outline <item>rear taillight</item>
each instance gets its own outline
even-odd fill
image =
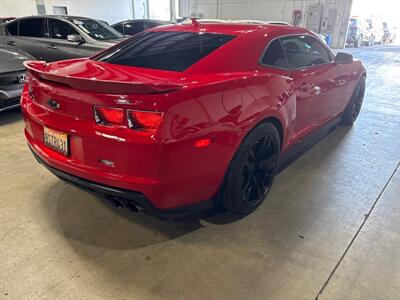
[[[96,106],[94,109],[95,119],[98,124],[105,125],[113,125],[122,126],[123,124],[124,117],[124,113],[123,109],[115,108],[110,108],[106,107]]]
[[[128,125],[128,127],[134,130],[149,132],[155,133],[159,128],[162,122],[163,116],[162,112],[145,111],[131,110],[127,110],[126,114],[124,109],[99,106],[94,106],[94,115],[96,123],[103,125],[110,126],[124,126]],[[124,116],[127,115],[127,121]]]
[[[160,112],[144,111],[128,110],[128,124],[130,128],[137,130],[152,132],[156,132],[159,128],[162,122],[163,117],[163,113]]]

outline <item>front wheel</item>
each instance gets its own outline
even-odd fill
[[[352,96],[344,112],[343,112],[340,124],[346,126],[350,126],[354,123],[358,116],[361,109],[364,97],[365,91],[365,77],[362,77],[357,84]]]
[[[275,126],[270,123],[262,123],[255,128],[247,135],[238,149],[233,159],[227,172],[225,181],[222,192],[222,205],[231,212],[244,215],[253,212],[263,201],[270,189],[278,167],[280,148],[280,139],[279,134]]]

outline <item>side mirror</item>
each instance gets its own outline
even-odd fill
[[[84,41],[82,37],[80,35],[76,34],[71,34],[67,36],[67,40],[70,42],[78,43],[80,44],[84,43]]]
[[[338,52],[335,57],[334,62],[337,64],[348,64],[353,62],[353,56],[350,54],[342,52]]]

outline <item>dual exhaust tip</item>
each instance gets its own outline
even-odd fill
[[[143,211],[143,208],[131,200],[115,196],[111,195],[105,195],[106,200],[114,207],[118,209],[126,208],[127,209],[133,212],[139,212]]]

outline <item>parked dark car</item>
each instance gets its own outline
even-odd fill
[[[139,19],[135,20],[127,20],[117,23],[111,26],[114,28],[114,29],[125,35],[134,35],[148,29],[164,25],[173,24],[175,24],[173,22],[147,19]]]
[[[18,49],[15,49],[9,46],[0,46],[0,111],[2,111],[13,108],[19,106],[20,97],[25,80],[25,68],[23,65],[24,61],[34,59],[30,55],[23,51]]]
[[[123,40],[124,36],[103,22],[89,18],[73,16],[35,16],[16,19],[6,24],[0,25],[0,44],[7,45],[24,50],[34,57],[39,60],[44,60],[49,62],[73,58],[88,57]]]

